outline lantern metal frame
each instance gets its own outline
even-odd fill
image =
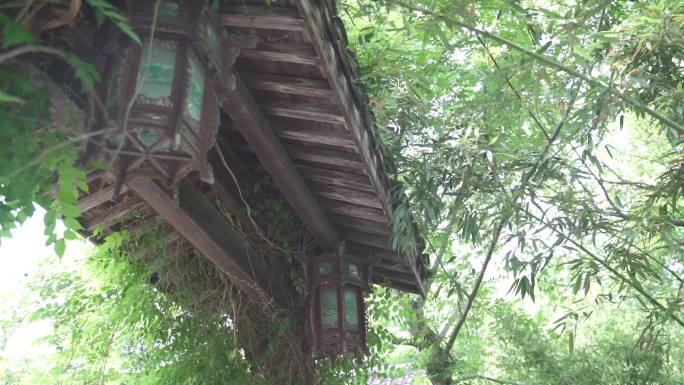
[[[311,296],[309,312],[310,320],[308,324],[312,348],[312,357],[317,358],[324,357],[333,358],[343,356],[357,356],[363,353],[367,353],[366,336],[366,318],[364,298],[364,293],[369,291],[369,266],[360,259],[350,255],[323,254],[309,261],[307,271],[307,282]],[[333,325],[325,325],[322,302],[324,293],[333,291],[336,305],[336,318]],[[347,306],[347,293],[351,293],[354,297],[356,313],[355,319],[350,319]]]
[[[132,27],[141,39],[142,45],[120,35],[118,52],[110,56],[107,67],[104,95],[109,112],[121,129],[109,138],[106,151],[116,157],[117,177],[123,179],[131,174],[141,174],[162,180],[170,187],[190,172],[198,170],[202,181],[213,183],[213,175],[207,159],[209,150],[213,146],[220,121],[217,76],[222,67],[222,50],[225,42],[216,18],[206,1],[179,0],[175,1],[161,1],[154,21],[154,1],[136,1],[129,13]],[[153,98],[144,89],[148,83],[152,92],[162,89],[161,96]],[[155,84],[151,74],[155,65],[161,80]],[[174,65],[163,63],[159,53],[169,54],[165,58]],[[191,110],[191,103],[200,107]],[[176,9],[176,14],[165,12]]]

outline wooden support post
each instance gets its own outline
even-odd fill
[[[238,75],[235,73],[235,86],[223,102],[223,108],[229,115],[256,154],[266,170],[271,176],[306,227],[316,240],[319,246],[325,251],[336,252],[339,244],[339,236],[324,213],[294,165],[247,88]]]
[[[142,177],[135,177],[126,182],[128,187],[156,211],[189,242],[218,267],[231,281],[248,295],[251,299],[269,309],[273,308],[275,304],[272,298],[265,288],[269,288],[266,267],[264,261],[249,250],[248,245],[240,236],[225,220],[210,202],[188,182],[181,182],[178,206],[170,196],[150,178]]]

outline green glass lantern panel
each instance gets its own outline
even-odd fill
[[[190,88],[187,103],[187,115],[193,123],[199,122],[202,109],[205,81],[205,76],[200,66],[194,56],[190,60]]]
[[[344,288],[344,311],[345,325],[350,327],[357,328],[358,326],[358,308],[357,295],[356,291],[352,288]]]
[[[177,1],[162,1],[159,5],[158,14],[160,15],[158,16],[160,20],[169,21],[173,21],[178,20],[180,13],[180,7]]]
[[[156,105],[166,107],[171,107],[171,95],[173,87],[175,67],[176,67],[177,45],[175,42],[156,39],[152,45],[150,53],[149,41],[145,42],[142,52],[140,70],[138,76],[138,82],[142,81],[139,92],[138,101],[139,103]]]
[[[359,267],[357,264],[349,263],[347,266],[347,272],[350,277],[357,279],[361,279],[361,275]]]
[[[150,148],[159,141],[160,137],[159,133],[154,130],[148,129],[144,129],[139,132],[137,136],[140,141],[145,147]]]
[[[338,324],[337,297],[337,292],[333,289],[323,289],[320,294],[321,327],[324,329],[336,328]]]
[[[319,274],[332,274],[333,272],[333,267],[331,262],[322,262],[319,266]]]

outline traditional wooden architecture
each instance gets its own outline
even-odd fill
[[[266,262],[256,257],[215,204],[213,197],[218,196],[223,206],[236,213],[244,210],[254,186],[254,175],[266,173],[314,240],[320,254],[350,256],[364,266],[363,281],[391,286],[404,291],[422,293],[422,283],[426,276],[422,255],[401,253],[393,249],[391,220],[394,208],[390,192],[394,187],[388,163],[376,149],[373,118],[366,95],[360,86],[357,63],[347,50],[346,35],[332,2],[311,0],[280,0],[268,5],[262,0],[228,0],[220,3],[216,18],[227,28],[220,67],[215,78],[221,112],[218,133],[209,141],[202,137],[187,141],[190,155],[201,160],[189,175],[178,170],[167,176],[168,185],[144,173],[93,172],[90,179],[90,193],[79,198],[83,226],[90,231],[98,226],[107,229],[144,229],[144,224],[161,216],[175,231],[168,235],[168,243],[181,243],[198,251],[210,260],[253,300],[276,306],[283,305],[268,276]],[[137,157],[153,159],[143,145]],[[151,146],[158,150],[156,135]],[[135,141],[145,142],[139,134]],[[362,313],[362,303],[356,311]]]

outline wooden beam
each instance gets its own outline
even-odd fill
[[[179,200],[178,204],[160,187],[151,178],[135,177],[126,182],[130,189],[162,216],[175,230],[210,260],[237,286],[256,302],[271,308],[276,304],[265,288],[269,288],[266,267],[263,259],[257,258],[255,253],[250,252],[248,245],[242,238],[226,221],[213,205],[203,195],[187,182],[181,182],[179,189]]]
[[[400,260],[394,259],[390,260],[385,258],[380,258],[374,265],[374,269],[379,268],[383,269],[404,274],[412,274],[408,268],[405,263],[401,262]]]
[[[378,274],[383,275],[387,277],[392,280],[399,280],[412,283],[415,285],[416,283],[412,281],[415,277],[413,277],[413,273],[407,270],[403,271],[399,271],[385,268],[383,265],[373,265],[373,275]]]
[[[300,18],[296,10],[289,8],[274,6],[231,5],[219,7],[219,17],[224,24],[229,27],[248,28],[277,30],[300,31],[306,31],[304,20]]]
[[[123,201],[112,207],[105,210],[99,215],[85,221],[84,226],[87,231],[92,232],[97,226],[101,226],[103,228],[107,228],[120,221],[123,217],[144,206],[145,203],[134,197]]]
[[[248,72],[242,72],[241,75],[245,83],[249,88],[264,91],[275,92],[300,95],[323,98],[332,98],[336,97],[335,92],[331,90],[327,81],[321,80],[292,77]]]
[[[110,201],[113,195],[114,188],[114,184],[110,184],[110,185],[92,193],[84,196],[79,199],[77,205],[81,212],[83,213],[107,202]],[[126,186],[122,186],[120,194],[124,194],[127,190]]]
[[[275,135],[268,122],[239,76],[236,74],[234,90],[228,94],[223,103],[223,108],[230,116],[259,159],[276,183],[301,220],[323,250],[327,251],[336,252],[339,244],[339,238],[336,231],[318,205],[316,200]]]
[[[320,64],[318,57],[312,47],[307,45],[287,43],[274,43],[260,42],[254,49],[241,49],[239,58],[269,61],[318,66]]]
[[[381,236],[364,233],[350,230],[342,230],[340,233],[343,239],[365,245],[370,246],[384,250],[393,251],[392,243],[390,238],[386,236]]]
[[[270,102],[262,105],[263,112],[268,115],[322,122],[341,125],[345,125],[345,119],[343,115],[332,106],[316,106],[309,103],[293,102]]]
[[[338,227],[356,231],[389,237],[392,235],[391,230],[388,224],[384,224],[365,220],[363,219],[338,215],[331,215],[331,219],[334,225]]]
[[[333,147],[337,147],[348,152],[352,152],[356,150],[356,145],[353,140],[346,131],[339,129],[306,127],[305,125],[297,125],[289,123],[284,124],[277,122],[272,122],[271,125],[277,136],[284,140],[311,145],[321,145]],[[233,132],[239,132],[239,130],[233,123],[224,123],[221,128]]]
[[[402,291],[409,292],[416,294],[422,294],[420,288],[415,281],[411,280],[409,281],[385,276],[381,274],[376,274],[375,271],[372,277],[372,282],[383,285],[387,282],[391,287]]]

